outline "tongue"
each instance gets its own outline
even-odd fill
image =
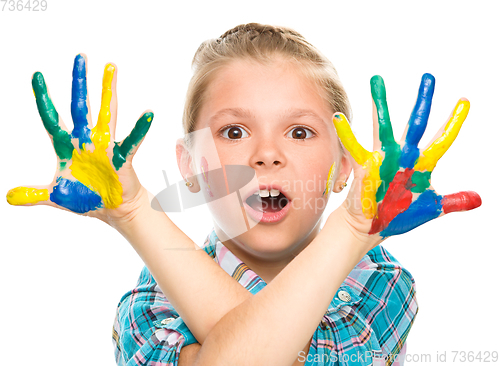
[[[248,200],[249,205],[255,210],[261,212],[269,213],[273,213],[281,211],[282,208],[280,207],[278,199],[269,197],[261,198],[252,197]]]

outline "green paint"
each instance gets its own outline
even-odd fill
[[[387,191],[389,184],[393,179],[399,169],[400,163],[401,150],[399,145],[394,138],[386,98],[386,90],[383,78],[377,75],[372,77],[370,81],[372,97],[377,110],[379,129],[379,138],[381,142],[381,149],[385,152],[384,159],[381,165],[380,170],[381,185],[379,187],[376,194],[376,201],[378,202],[382,201]]]
[[[121,144],[115,143],[113,150],[113,157],[112,161],[115,168],[118,171],[126,161],[127,156],[131,153],[134,148],[140,143],[150,128],[151,122],[154,116],[153,112],[147,112],[138,120],[135,126],[129,135],[125,138]]]
[[[432,172],[428,171],[423,172],[415,171],[412,176],[412,183],[416,185],[415,186],[411,188],[411,192],[416,193],[423,193],[430,185],[430,179],[431,173]]]
[[[32,81],[32,85],[35,96],[38,109],[40,115],[45,128],[49,134],[53,139],[53,146],[58,157],[62,160],[70,160],[72,157],[72,153],[74,149],[70,135],[59,127],[59,116],[48,94],[46,85],[43,76],[40,72],[36,72],[33,77]]]
[[[66,163],[68,162],[63,161],[61,163],[60,161],[59,168],[60,170],[64,170],[66,166]]]

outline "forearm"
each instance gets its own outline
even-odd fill
[[[165,295],[180,315],[199,343],[203,343],[207,335],[214,325],[229,311],[252,296],[248,291],[222,269],[214,261],[168,218],[166,214],[152,209],[147,195],[143,194],[138,205],[139,209],[130,217],[119,223],[111,223],[130,243],[142,259],[155,279]]]
[[[327,221],[318,236],[269,284],[257,294],[235,308],[227,314],[217,323],[203,343],[197,359],[197,365],[258,365],[265,364],[290,366],[297,359],[297,355],[309,341],[336,292],[344,280],[369,249],[368,245],[354,238],[352,234],[341,225],[334,214]]]

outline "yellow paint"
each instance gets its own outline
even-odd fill
[[[380,169],[383,159],[379,152],[370,152],[362,147],[358,142],[346,118],[343,114],[334,115],[333,122],[340,140],[345,148],[347,149],[353,158],[366,172],[365,176],[363,180],[361,196],[362,210],[366,218],[371,219],[376,215],[377,211],[376,192],[381,183],[380,176]]]
[[[97,125],[92,130],[91,139],[96,149],[103,146],[105,150],[110,142],[110,134],[109,123],[111,119],[111,114],[110,107],[112,96],[112,91],[111,89],[115,68],[112,64],[106,64],[103,77],[103,85],[101,103],[101,108],[98,117]]]
[[[109,123],[111,119],[110,102],[111,104],[112,92],[111,87],[115,70],[113,65],[107,64],[105,68],[103,79],[103,86],[101,108],[96,126],[92,129],[91,140],[94,146],[93,151],[87,149],[86,144],[83,144],[81,152],[73,150],[71,170],[74,177],[79,181],[90,189],[97,192],[101,196],[103,203],[106,208],[117,208],[122,202],[122,196],[123,190],[117,174],[111,164],[106,152],[106,150],[110,142],[110,132]]]
[[[206,174],[204,169],[202,165],[201,167],[202,172],[204,179],[204,180],[206,183],[209,189],[211,189],[209,184],[208,177]],[[229,195],[229,190],[227,186],[227,191]],[[227,179],[226,181],[226,187],[227,185]],[[225,170],[224,173],[225,175]]]
[[[336,164],[334,161],[329,170],[329,171],[324,194],[327,197],[329,193],[331,189],[332,191],[333,186],[332,179],[333,181],[333,176],[335,172],[336,168]]]
[[[39,202],[49,200],[49,194],[47,189],[40,189],[24,187],[18,187],[10,190],[7,194],[7,200],[9,204],[13,205],[17,205],[34,204]]]
[[[444,133],[431,144],[427,149],[422,152],[422,156],[420,156],[414,168],[417,171],[432,171],[435,167],[438,161],[445,153],[452,144],[459,133],[460,129],[468,114],[470,107],[470,102],[467,100],[460,100],[457,104],[450,118],[445,127]]]
[[[381,183],[380,174],[380,169],[383,159],[381,155],[377,150],[376,152],[371,153],[369,158],[363,165],[363,169],[366,169],[366,174],[363,179],[362,196],[361,200],[363,213],[368,220],[374,218],[377,213],[377,208],[376,193]]]
[[[368,160],[371,153],[362,147],[357,141],[346,118],[343,114],[339,114],[334,116],[333,121],[335,127],[339,138],[343,145],[349,152],[356,162],[360,165],[362,165]]]

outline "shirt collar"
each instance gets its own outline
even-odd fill
[[[219,239],[213,228],[210,234],[206,237],[203,248],[214,260],[222,269],[236,280],[250,292],[254,295],[266,286],[266,282],[230,251],[224,245]],[[363,277],[377,271],[377,266],[372,263],[370,252],[374,254],[380,252],[381,249],[379,245],[364,256],[343,282],[337,291],[328,308],[326,314],[330,314],[338,312],[342,307],[347,305],[352,306],[359,303],[362,297],[361,293],[363,286],[359,286],[359,276]]]
[[[266,282],[224,246],[217,236],[214,228],[205,240],[203,248],[225,272],[231,276],[250,292],[255,295],[257,293],[266,286]]]

